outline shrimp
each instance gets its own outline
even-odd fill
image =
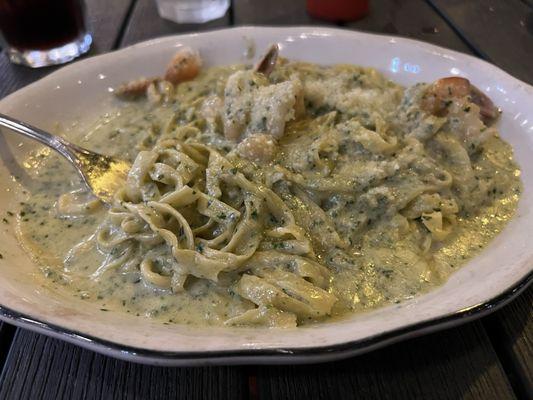
[[[470,93],[471,101],[476,104],[480,107],[480,112],[481,118],[485,124],[490,124],[496,120],[499,116],[501,112],[499,108],[495,106],[490,98],[473,85],[471,85],[471,91]]]
[[[289,80],[278,83],[269,82],[268,77],[275,67],[279,49],[278,45],[272,45],[253,70],[245,70],[237,71],[228,78],[224,92],[224,107],[221,113],[225,138],[236,142],[251,134],[267,134],[278,139],[284,134],[286,122],[304,116],[305,110],[302,84],[296,75],[291,76]]]
[[[168,101],[172,96],[174,87],[170,82],[157,78],[142,78],[120,85],[115,91],[116,96],[124,100],[135,100],[141,97],[146,97],[150,103],[155,104],[161,103],[163,101]]]
[[[249,160],[261,163],[267,163],[273,159],[277,149],[276,143],[272,136],[265,134],[255,134],[246,138],[238,144],[237,149],[239,155]]]
[[[135,80],[125,83],[121,85],[115,89],[114,94],[118,97],[125,100],[132,100],[146,95],[147,90],[150,85],[158,80],[158,78],[140,78]]]
[[[184,47],[176,53],[168,65],[164,77],[164,79],[174,84],[175,85],[181,82],[191,80],[197,76],[200,70],[202,63],[199,52],[188,47]]]
[[[480,119],[487,125],[489,125],[496,120],[499,115],[500,111],[487,96],[476,87],[470,83],[468,79],[460,77],[446,77],[438,80],[428,87],[421,102],[421,108],[437,116],[442,116],[447,115],[449,103],[453,100],[459,100],[464,99],[463,102],[470,102],[479,106]]]
[[[159,104],[162,102],[168,102],[172,98],[174,91],[174,86],[169,82],[165,80],[157,79],[148,86],[146,90],[146,96],[148,100],[152,104]]]
[[[141,97],[148,96],[151,101],[160,102],[162,92],[168,96],[170,92],[169,84],[176,85],[181,82],[193,79],[198,75],[202,62],[198,52],[188,47],[184,47],[176,53],[167,67],[164,77],[140,78],[125,83],[116,88],[114,92],[116,96],[124,100],[134,100]]]

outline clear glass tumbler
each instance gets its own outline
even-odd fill
[[[158,8],[159,14],[161,17],[179,23],[202,23],[222,17],[225,14],[229,7],[229,0],[156,0]]]
[[[65,63],[88,51],[92,42],[92,38],[87,29],[85,17],[85,7],[82,0],[0,0],[0,29],[5,47],[12,62],[33,67],[40,67]]]

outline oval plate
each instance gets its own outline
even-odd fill
[[[450,277],[446,284],[431,292],[400,304],[353,316],[347,320],[287,330],[264,329],[204,328],[181,325],[164,325],[148,319],[115,312],[104,312],[72,296],[67,298],[38,286],[31,277],[38,269],[16,241],[13,224],[5,225],[0,233],[0,306],[1,317],[11,323],[71,342],[98,352],[127,360],[162,365],[187,366],[213,364],[304,363],[336,359],[367,351],[406,338],[456,324],[484,314],[507,302],[532,281],[533,247],[528,243],[533,233],[533,160],[533,88],[484,61],[446,49],[407,39],[333,29],[307,27],[287,28],[244,27],[204,33],[167,37],[146,42],[111,53],[77,62],[63,68],[0,101],[0,111],[51,131],[55,122],[85,121],[110,109],[109,89],[129,79],[160,74],[178,46],[187,45],[199,49],[207,65],[251,62],[245,58],[252,46],[260,52],[272,43],[280,43],[282,56],[324,64],[351,63],[374,67],[396,82],[407,85],[451,75],[465,76],[492,98],[504,111],[499,126],[503,138],[513,144],[520,167],[525,188],[516,216],[499,236],[480,254]],[[3,210],[17,210],[17,193],[23,190],[10,177],[24,171],[18,164],[36,146],[10,133],[1,134],[0,201]]]

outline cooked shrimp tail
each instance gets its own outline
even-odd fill
[[[176,85],[182,82],[194,79],[198,74],[202,65],[202,61],[198,52],[189,47],[182,47],[174,56],[168,65],[163,78],[158,77],[148,78],[140,78],[125,83],[116,88],[114,92],[116,96],[123,100],[133,100],[147,96],[151,102],[157,103],[161,101],[163,95],[169,97],[172,85]]]
[[[496,120],[501,111],[496,107],[488,96],[487,96],[467,79],[460,77],[446,77],[438,80],[429,86],[422,101],[422,108],[431,113],[438,116],[442,116],[447,114],[447,107],[451,99],[467,99],[480,107],[480,117],[484,124],[489,125]]]
[[[273,44],[262,58],[256,65],[254,69],[258,72],[263,74],[268,77],[273,70],[277,62],[278,57],[279,53],[279,47],[277,44]]]
[[[115,89],[114,94],[123,100],[134,100],[141,97],[145,96],[148,88],[152,83],[156,82],[160,78],[140,78],[124,83]]]
[[[471,89],[470,94],[472,102],[476,104],[480,107],[480,115],[483,122],[487,125],[489,125],[497,119],[501,112],[499,108],[495,106],[490,98],[473,85],[471,85]]]

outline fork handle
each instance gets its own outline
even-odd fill
[[[66,140],[58,136],[49,133],[43,130],[23,122],[0,113],[0,125],[29,138],[33,139],[49,147],[58,152],[72,163],[77,165],[78,159],[76,154],[78,147],[73,145]]]

